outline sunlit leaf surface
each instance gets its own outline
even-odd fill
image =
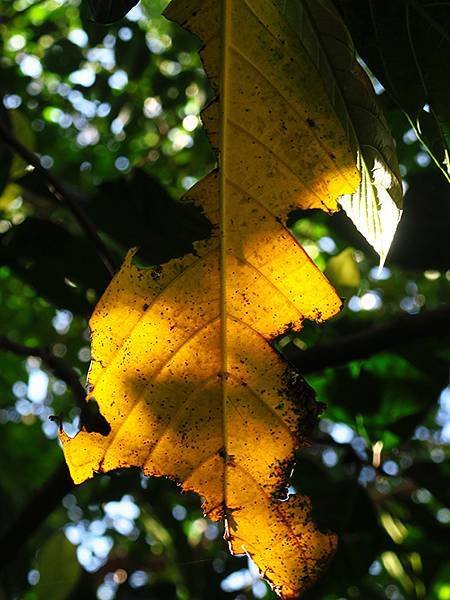
[[[290,211],[297,207],[336,210],[336,198],[357,188],[358,176],[346,136],[333,111],[323,85],[301,42],[271,0],[176,1],[169,8],[167,16],[194,32],[206,43],[201,57],[218,97],[204,113],[205,123],[218,154],[220,168],[194,187],[185,199],[201,206],[214,227],[211,239],[196,244],[195,253],[152,270],[139,269],[132,264],[132,250],[99,303],[91,320],[93,360],[89,378],[89,398],[95,399],[112,429],[108,436],[82,431],[74,438],[61,437],[73,479],[78,484],[97,472],[138,465],[146,475],[168,476],[204,498],[204,513],[214,520],[224,519],[232,553],[248,553],[281,596],[293,599],[316,579],[335,550],[335,536],[320,532],[311,520],[309,499],[297,494],[284,502],[295,450],[304,444],[307,431],[319,412],[309,387],[284,364],[269,342],[288,328],[300,329],[303,319],[322,321],[338,313],[342,301],[283,224]]]
[[[394,142],[370,81],[364,70],[358,62],[352,39],[342,19],[330,0],[306,0],[302,2],[291,2],[284,0],[274,0],[286,13],[291,26],[298,32],[312,60],[321,74],[331,101],[348,135],[361,177],[360,184],[354,194],[347,194],[340,199],[340,203],[357,228],[379,255],[382,263],[384,263],[402,213],[403,192]]]

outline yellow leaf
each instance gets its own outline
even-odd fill
[[[219,98],[204,112],[205,123],[218,152],[219,168],[189,192],[185,200],[199,204],[214,226],[212,239],[195,244],[195,253],[148,271],[132,265],[132,250],[100,301],[91,320],[93,359],[89,376],[89,398],[95,399],[112,429],[108,436],[82,431],[74,438],[60,437],[74,482],[80,483],[95,473],[138,465],[145,474],[171,477],[185,490],[193,490],[204,498],[204,511],[212,520],[224,519],[231,551],[250,555],[282,598],[294,598],[317,578],[331,556],[336,543],[334,535],[320,532],[311,521],[309,500],[297,494],[284,501],[295,450],[305,444],[307,432],[319,411],[309,387],[284,363],[269,341],[288,327],[300,328],[303,319],[326,320],[338,312],[342,301],[283,224],[289,212],[296,207],[336,209],[336,196],[354,191],[359,180],[344,133],[334,114],[317,72],[299,40],[271,0],[177,0],[169,7],[168,16],[199,35],[205,44],[201,57]]]

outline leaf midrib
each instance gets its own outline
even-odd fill
[[[231,10],[233,0],[222,0],[221,29],[222,42],[221,47],[222,54],[221,58],[220,105],[220,130],[221,134],[219,150],[219,196],[220,228],[220,291],[221,345],[221,360],[222,376],[221,380],[222,400],[222,413],[223,443],[226,457],[228,453],[227,392],[227,379],[226,375],[228,368],[227,325],[227,304],[226,300],[227,280],[227,229],[226,190],[227,154],[227,132],[229,65],[229,37],[231,33]],[[228,508],[227,495],[227,469],[225,464],[222,493],[226,517]]]

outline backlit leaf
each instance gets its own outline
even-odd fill
[[[434,2],[430,0],[400,0],[389,3],[380,3],[367,0],[337,0],[337,5],[342,12],[360,53],[391,96],[405,113],[421,144],[428,152],[445,177],[450,182],[450,105],[449,101],[450,63],[448,59],[450,47],[450,13],[447,2]]]
[[[53,600],[64,600],[69,598],[81,574],[81,567],[77,559],[76,553],[76,549],[73,544],[68,541],[62,532],[58,532],[47,541],[39,552],[36,563],[36,567],[39,573],[39,581],[34,590],[36,600],[46,600],[50,598]]]
[[[356,192],[340,198],[340,203],[357,228],[378,253],[383,264],[401,216],[402,204],[402,187],[394,142],[368,76],[358,62],[352,39],[344,23],[330,0],[306,0],[302,2],[291,2],[284,0],[274,0],[278,5],[283,6],[292,26],[299,34],[314,63],[322,75],[328,94],[349,138],[361,178],[360,184]]]
[[[303,319],[323,321],[339,312],[341,299],[284,226],[288,214],[297,207],[336,210],[336,197],[354,191],[359,179],[345,133],[336,117],[321,80],[298,37],[271,0],[177,0],[169,7],[168,16],[198,35],[205,43],[201,56],[218,98],[204,111],[204,121],[218,154],[219,168],[192,189],[185,200],[201,207],[213,226],[211,239],[195,243],[194,253],[149,271],[134,266],[132,250],[97,306],[91,321],[93,358],[89,378],[89,398],[96,400],[112,431],[106,436],[82,430],[74,439],[61,435],[66,459],[75,482],[80,483],[95,473],[139,465],[145,474],[171,477],[186,491],[193,490],[204,498],[204,513],[214,520],[224,519],[231,552],[250,555],[281,597],[294,599],[318,577],[336,548],[335,535],[320,532],[311,520],[309,499],[297,494],[285,501],[295,450],[305,444],[307,434],[319,411],[308,385],[284,363],[269,342],[288,328],[300,329]]]

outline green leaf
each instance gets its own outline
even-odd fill
[[[350,140],[361,177],[359,188],[354,194],[341,197],[340,203],[357,228],[378,253],[383,264],[390,246],[402,212],[402,187],[394,142],[368,76],[357,61],[356,51],[347,28],[330,0],[307,0],[289,3],[284,0],[274,0],[277,4],[283,6],[295,30],[300,29],[302,40],[317,68],[321,72],[324,84]]]
[[[448,374],[440,368],[436,372],[416,367],[413,362],[397,354],[382,353],[365,360],[356,376],[351,369],[351,364],[333,371],[324,383],[321,394],[327,404],[327,416],[335,422],[344,421],[356,429],[359,419],[363,419],[365,429],[371,442],[378,440],[383,441],[385,448],[391,448],[401,440],[408,440],[417,426],[421,424],[434,405],[441,389],[445,386]],[[345,407],[340,400],[345,394],[346,399]],[[317,383],[311,379],[314,383],[317,390]]]
[[[98,194],[85,208],[96,226],[110,236],[116,244],[121,245],[124,250],[134,246],[139,248],[139,258],[149,265],[157,265],[193,251],[193,241],[209,238],[211,231],[211,225],[197,207],[186,201],[175,201],[157,181],[141,170],[135,169],[128,178],[105,183],[98,187]]]
[[[88,315],[93,308],[88,299],[88,290],[93,290],[93,299],[102,292],[107,283],[108,278],[103,266],[92,247],[83,243],[82,239],[72,235],[65,227],[51,222],[29,217],[24,223],[11,229],[0,238],[0,250],[1,262],[10,266],[17,275],[34,287],[38,294],[50,301],[58,308],[66,308],[77,314]]]
[[[334,76],[329,76],[326,80],[332,88],[328,91],[336,98],[336,110],[347,130],[354,150],[361,177],[361,183],[356,193],[341,198],[340,203],[357,228],[378,253],[383,264],[391,244],[401,215],[403,195],[398,163],[393,139],[368,77],[357,61],[355,48],[348,30],[329,0],[313,1],[308,0],[307,4],[315,21],[323,48]]]
[[[40,578],[35,590],[37,600],[64,600],[68,598],[78,580],[81,573],[81,568],[77,560],[75,547],[67,540],[62,532],[59,532],[50,538],[40,551],[36,563],[36,567],[40,574]]]
[[[347,296],[351,293],[356,291],[359,287],[361,278],[358,264],[355,259],[355,253],[353,248],[348,247],[337,255],[330,258],[326,267],[325,274],[330,281],[340,294]]]
[[[383,3],[355,0],[337,0],[355,41],[359,52],[382,84],[406,113],[412,126],[436,163],[450,181],[449,151],[450,147],[450,105],[449,100],[450,64],[448,59],[450,48],[450,12],[446,3],[427,0],[399,0],[395,2]],[[427,104],[430,112],[422,110]]]

